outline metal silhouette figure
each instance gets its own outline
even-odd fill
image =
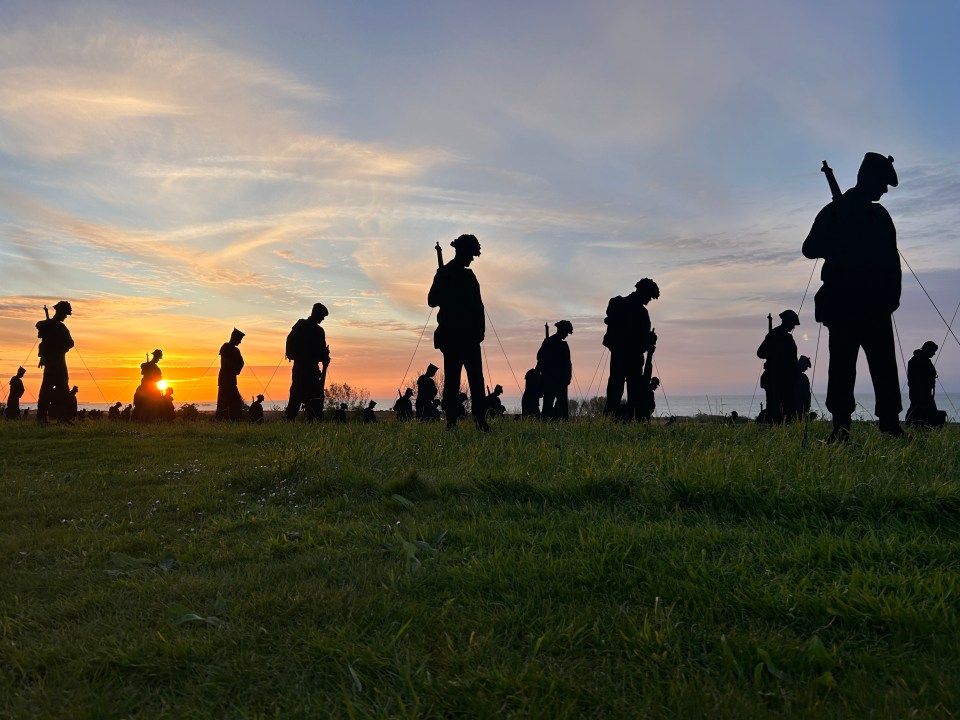
[[[438,324],[434,336],[434,345],[444,356],[444,384],[442,405],[447,418],[447,429],[454,428],[462,371],[466,371],[471,400],[471,407],[476,427],[482,431],[490,430],[485,418],[485,398],[481,351],[481,347],[485,334],[485,312],[478,281],[469,266],[481,253],[480,243],[474,235],[461,235],[451,243],[455,250],[455,257],[444,265],[440,265],[428,294],[428,306],[439,309],[437,315]],[[441,257],[438,244],[438,262]]]
[[[145,362],[140,365],[142,379],[134,394],[131,420],[138,422],[154,422],[161,418],[163,393],[158,386],[163,376],[158,362],[164,357],[161,349],[155,349]]]
[[[403,394],[394,402],[393,410],[398,421],[405,422],[414,419],[414,409],[412,400],[413,392],[413,388],[407,388]]]
[[[221,362],[218,378],[218,394],[215,418],[219,420],[238,421],[242,418],[243,410],[243,400],[238,388],[238,377],[244,366],[244,360],[240,351],[239,347],[245,334],[234,327],[228,342],[222,345],[219,351]]]
[[[811,359],[805,355],[801,355],[798,360],[796,381],[794,397],[794,405],[797,416],[800,419],[809,417],[811,410],[812,393],[810,379],[806,376],[806,371],[812,367]]]
[[[763,372],[760,379],[760,386],[766,391],[766,409],[765,422],[769,424],[781,424],[797,417],[796,395],[799,370],[797,345],[791,333],[800,324],[798,314],[789,308],[778,314],[782,323],[770,329],[757,351],[757,356],[765,360]]]
[[[293,362],[290,399],[285,412],[286,418],[291,421],[295,420],[301,407],[305,406],[305,419],[309,421],[316,420],[323,420],[324,388],[327,369],[330,363],[330,353],[325,336],[325,330],[319,325],[329,313],[323,303],[315,303],[309,317],[296,322],[287,337],[286,344],[286,357]]]
[[[377,421],[376,415],[374,409],[377,403],[370,399],[368,406],[364,409],[362,414],[363,422],[367,424],[374,423]]]
[[[876,398],[875,412],[882,432],[892,436],[904,435],[899,419],[902,407],[891,315],[899,308],[901,291],[901,270],[894,224],[887,210],[877,202],[890,187],[899,186],[892,157],[869,152],[862,161],[855,186],[841,195],[831,169],[825,163],[823,168],[835,199],[819,212],[802,247],[804,257],[824,259],[821,274],[822,285],[815,295],[815,315],[829,330],[829,362],[826,404],[832,415],[833,427],[828,442],[842,442],[849,439],[852,414],[856,407],[854,395],[857,358],[862,347],[867,358]]]
[[[264,397],[262,394],[258,394],[255,399],[251,403],[249,409],[249,422],[257,424],[262,424],[264,421],[264,414],[263,405]]]
[[[440,413],[436,401],[438,397],[438,389],[434,379],[439,368],[431,362],[426,370],[417,380],[417,392],[415,404],[416,418],[421,421],[434,421],[440,419]]]
[[[59,420],[68,423],[73,423],[78,417],[78,403],[77,398],[78,390],[78,386],[73,386],[65,398],[63,407],[61,409]]]
[[[159,402],[158,419],[164,422],[174,422],[176,415],[173,396],[174,389],[168,386],[161,397]]]
[[[937,407],[935,399],[935,389],[938,376],[932,359],[938,350],[938,345],[932,341],[926,341],[920,348],[915,350],[907,366],[910,405],[906,415],[906,422],[913,427],[939,427],[945,425],[946,413]]]
[[[24,384],[22,379],[27,372],[21,365],[18,369],[16,374],[10,378],[9,385],[9,393],[5,410],[5,417],[9,420],[19,420],[21,417],[20,400],[23,396],[25,392]]]
[[[521,419],[534,418],[541,418],[540,400],[543,396],[543,388],[542,377],[540,373],[536,368],[532,368],[525,373],[525,382],[524,389],[521,399]]]
[[[54,305],[54,315],[51,319],[45,306],[46,319],[35,323],[40,341],[38,352],[40,360],[38,366],[44,369],[38,399],[36,415],[38,422],[46,422],[53,409],[53,414],[59,414],[59,409],[63,407],[69,393],[69,376],[66,360],[66,353],[74,347],[74,342],[64,321],[72,312],[72,305],[63,299]]]
[[[503,417],[506,413],[506,409],[500,398],[504,391],[502,385],[497,384],[492,392],[485,397],[486,414],[488,418],[494,417],[499,418]]]
[[[120,421],[121,417],[122,403],[118,401],[108,409],[108,419],[112,421]]]
[[[347,403],[340,403],[338,408],[334,412],[332,418],[332,422],[340,424],[346,424],[348,420],[346,412],[348,408]]]
[[[602,342],[610,351],[610,374],[608,379],[604,414],[626,421],[637,419],[643,388],[644,354],[656,347],[657,336],[652,328],[647,306],[649,302],[660,297],[659,287],[652,279],[644,278],[635,284],[635,291],[626,297],[616,296],[608,302],[605,321],[608,327]],[[627,392],[626,408],[620,408],[625,384]]]
[[[537,368],[541,378],[543,397],[542,418],[547,419],[569,421],[569,412],[568,389],[572,379],[572,363],[570,351],[566,338],[573,333],[572,323],[566,320],[561,320],[555,323],[556,332],[544,339],[537,354]]]

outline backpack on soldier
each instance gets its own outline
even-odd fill
[[[624,296],[614,296],[608,302],[604,323],[608,326],[603,338],[602,343],[605,347],[610,348],[625,336],[629,332],[630,310],[630,301]]]

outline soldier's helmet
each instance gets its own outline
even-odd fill
[[[319,316],[323,318],[327,317],[330,313],[324,304],[318,302],[313,305],[312,312],[311,314],[314,316]]]
[[[647,295],[652,298],[656,299],[660,297],[660,291],[656,282],[649,278],[643,278],[635,284],[636,290],[643,294]]]
[[[72,306],[70,302],[65,300],[62,300],[53,305],[53,307],[56,312],[61,312],[65,315],[72,315]]]
[[[377,405],[376,401],[372,400],[370,400],[368,406],[371,410],[373,408]]]
[[[925,341],[920,349],[931,356],[936,353],[938,349],[938,345],[932,341]]]
[[[404,397],[408,398],[412,396],[413,394],[413,389],[408,387],[405,391],[404,396]]]
[[[498,395],[502,394],[504,390],[502,386],[503,385],[497,384],[494,389],[493,392],[494,395]]]
[[[19,366],[16,374],[17,374],[18,377],[22,377],[26,373],[26,369],[24,367],[20,366]]]
[[[894,160],[893,156],[884,156],[878,153],[872,152],[867,152],[858,171],[858,179],[864,176],[872,176],[880,178],[887,184],[892,187],[898,186],[898,178],[895,170],[893,166]]]
[[[554,324],[558,331],[565,331],[569,334],[573,334],[573,327],[571,322],[567,320],[561,320]]]
[[[790,309],[787,309],[779,314],[779,316],[784,323],[791,323],[797,327],[800,323],[799,318],[796,312]]]
[[[154,360],[155,361],[159,360],[163,358],[163,353],[161,349],[156,349],[152,352],[152,356]]]
[[[437,371],[439,370],[438,366],[434,365],[435,364],[429,363],[425,374],[432,376]]]
[[[811,367],[812,365],[811,359],[805,355],[801,355],[798,359],[798,369],[802,372]]]
[[[231,339],[242,339],[246,334],[236,328],[234,328],[231,333]]]
[[[473,234],[465,234],[460,236],[451,242],[452,246],[459,251],[469,252],[474,256],[478,256],[482,253],[478,239]]]
[[[259,402],[263,402],[264,398],[265,397],[261,394],[259,394],[256,396],[256,400]]]

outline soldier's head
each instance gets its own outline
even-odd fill
[[[436,375],[437,371],[439,370],[438,366],[434,365],[435,364],[430,363],[427,368],[425,373],[428,377],[432,377]]]
[[[25,375],[26,371],[24,367],[20,366],[17,371],[16,376],[16,377],[21,378]]]
[[[62,300],[54,304],[55,317],[63,318],[72,314],[72,308],[71,303],[65,300]]]
[[[789,330],[791,330],[800,324],[799,318],[796,312],[790,309],[788,309],[778,314],[781,320],[781,324]]]
[[[879,200],[882,195],[887,192],[888,186],[898,187],[898,178],[893,165],[894,160],[892,156],[884,156],[878,153],[867,152],[858,171],[857,186],[872,200]]]
[[[812,366],[811,359],[807,356],[801,355],[798,360],[798,368],[800,372],[804,372]]]
[[[264,397],[262,394],[258,394],[256,397],[256,401],[260,403],[261,403],[264,401]]]
[[[409,398],[413,396],[413,390],[414,389],[407,387],[404,393],[404,398]]]
[[[78,392],[78,386],[73,386],[70,392],[72,395],[76,395]]]
[[[347,403],[341,403],[338,407],[342,410],[346,410],[348,406]]]
[[[151,353],[153,362],[157,362],[163,358],[163,353],[161,349],[156,349]]]
[[[938,346],[935,342],[931,341],[925,341],[921,347],[921,352],[929,358],[931,358],[935,355],[938,350]]]
[[[573,333],[573,327],[571,322],[567,320],[562,320],[555,323],[555,325],[557,332],[562,338],[567,336]]]
[[[503,392],[504,390],[502,386],[503,385],[497,384],[494,389],[492,394],[495,396],[500,396]]]
[[[659,388],[660,382],[659,378],[654,376],[655,377],[651,377],[650,382],[650,386],[652,390],[655,390]]]
[[[320,323],[329,313],[325,305],[318,302],[313,305],[310,317],[314,322]]]
[[[463,234],[450,243],[455,249],[455,255],[468,266],[473,259],[481,254],[481,249],[478,239],[473,234]]]
[[[644,305],[653,299],[658,299],[660,295],[660,291],[656,282],[649,278],[643,278],[635,284],[636,291]]]
[[[368,404],[368,408],[371,409],[372,409],[377,405],[376,401],[370,400]]]
[[[119,401],[117,401],[114,405],[113,407],[117,409],[119,409],[122,407],[122,403]]]
[[[231,333],[230,340],[230,344],[235,345],[239,345],[246,334],[234,328]]]

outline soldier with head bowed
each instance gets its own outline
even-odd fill
[[[286,344],[286,357],[293,362],[290,398],[285,413],[287,420],[295,420],[302,405],[306,407],[305,416],[306,420],[323,420],[324,385],[327,368],[330,362],[330,353],[325,337],[325,331],[320,325],[329,312],[322,303],[315,303],[309,317],[296,322],[287,337]]]
[[[651,326],[650,316],[646,306],[660,295],[659,287],[652,279],[644,278],[635,284],[635,291],[627,296],[616,296],[608,302],[605,321],[607,329],[602,342],[610,351],[610,373],[608,381],[604,414],[630,421],[638,417],[644,391],[643,382],[644,354],[653,351],[656,345],[657,337]],[[626,409],[620,407],[624,389],[626,384],[627,398]]]
[[[907,366],[907,372],[910,404],[905,421],[912,426],[923,427],[939,427],[945,425],[946,413],[937,407],[935,399],[935,389],[938,375],[932,359],[938,350],[937,343],[927,340],[920,348],[915,350]]]
[[[74,342],[64,322],[66,318],[72,314],[72,305],[63,299],[54,305],[54,317],[37,322],[36,326],[40,340],[39,349],[39,367],[43,367],[43,373],[37,407],[37,421],[46,422],[52,409],[56,412],[65,405],[69,391],[68,371],[65,358],[67,352],[74,347]]]
[[[264,420],[264,414],[263,405],[264,397],[262,394],[258,394],[251,404],[249,410],[249,419],[251,423],[263,424]]]
[[[22,379],[27,372],[21,365],[18,369],[16,374],[9,380],[9,388],[10,388],[5,411],[5,417],[8,419],[20,419],[20,400],[23,396],[25,392],[24,384]]]
[[[412,398],[413,394],[412,388],[406,388],[404,394],[397,399],[393,407],[397,421],[405,422],[413,419],[414,413]]]
[[[439,368],[430,362],[425,372],[417,378],[416,413],[416,418],[421,421],[439,420],[440,415],[435,402],[438,396],[438,389],[436,384],[435,377]]]
[[[438,269],[428,294],[428,306],[439,309],[437,315],[438,325],[434,335],[434,346],[444,354],[444,372],[443,407],[449,429],[454,428],[459,402],[459,390],[462,372],[466,372],[475,424],[481,431],[490,431],[485,416],[485,389],[480,346],[485,337],[485,311],[477,278],[469,267],[473,260],[481,254],[480,243],[474,235],[465,234],[458,237],[451,243],[455,250],[455,257]]]
[[[140,384],[135,392],[131,419],[140,422],[152,422],[160,419],[163,400],[163,393],[158,385],[162,378],[162,372],[159,366],[159,362],[163,357],[162,349],[155,349],[148,360],[140,365],[142,378]]]
[[[377,422],[376,414],[374,409],[377,403],[372,400],[370,400],[367,407],[363,410],[362,415],[363,422],[368,424]]]
[[[240,351],[239,347],[245,334],[234,327],[228,342],[222,345],[219,351],[221,362],[220,370],[218,376],[218,393],[215,419],[222,420],[238,421],[242,418],[243,400],[238,388],[238,376],[244,366],[244,360]]]
[[[767,399],[765,421],[770,424],[779,424],[793,419],[797,416],[796,397],[796,389],[799,371],[797,346],[792,334],[793,329],[799,325],[799,316],[792,310],[788,309],[780,313],[781,323],[769,331],[757,351],[757,356],[765,361],[759,385],[765,390]]]
[[[572,378],[572,364],[570,352],[566,339],[573,331],[572,323],[566,320],[555,322],[556,333],[544,339],[537,354],[537,369],[540,373],[542,385],[543,399],[542,417],[546,419],[569,420],[568,388]]]
[[[854,390],[858,355],[862,347],[867,358],[876,398],[875,412],[882,432],[892,436],[903,436],[899,415],[902,409],[891,314],[900,306],[901,270],[894,224],[887,210],[877,202],[892,187],[899,185],[892,157],[870,152],[866,154],[859,168],[856,185],[824,207],[818,214],[802,248],[805,258],[823,258],[821,274],[822,285],[815,295],[815,318],[829,330],[829,360],[826,405],[832,414],[833,426],[829,442],[848,441],[855,403]]]

